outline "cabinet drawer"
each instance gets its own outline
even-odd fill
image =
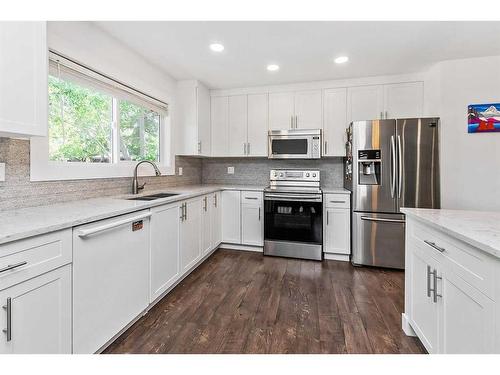
[[[347,194],[325,194],[325,204],[327,208],[345,208],[349,209],[350,207],[350,196]]]
[[[413,238],[431,250],[436,259],[446,268],[457,275],[489,297],[494,298],[494,262],[492,262],[490,256],[475,248],[463,242],[453,238],[441,232],[428,227],[419,223],[415,223],[411,234]]]
[[[72,233],[71,229],[68,229],[51,233],[0,245],[0,290],[49,271],[65,264],[71,263],[72,259]]]
[[[241,203],[244,204],[257,204],[261,205],[263,200],[263,194],[262,192],[254,191],[242,191],[241,194]]]

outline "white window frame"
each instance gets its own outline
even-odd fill
[[[49,139],[47,131],[47,137],[32,137],[30,144],[30,181],[70,180],[132,177],[136,161],[123,161],[114,159],[109,163],[97,163],[75,162],[53,161],[49,159]],[[167,111],[158,111],[160,115],[160,127],[159,132],[160,140],[160,152],[158,166],[162,175],[175,175],[175,160],[171,119]],[[119,82],[58,54],[57,56],[66,64],[76,66],[80,69],[95,73],[93,77],[98,76],[103,80],[109,78],[115,84],[119,84]],[[119,121],[112,121],[112,140],[113,156],[117,152],[119,131],[118,126]],[[147,108],[157,111],[155,107],[144,105],[144,100],[139,103],[126,97],[113,97],[115,113],[117,113],[117,100],[127,100]],[[138,174],[142,176],[154,175],[153,169],[146,166],[139,169]],[[123,85],[132,96],[136,93],[129,86]],[[137,90],[138,95],[143,93]],[[48,130],[48,116],[47,118],[47,128]]]

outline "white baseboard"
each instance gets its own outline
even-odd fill
[[[411,326],[409,322],[408,318],[405,313],[402,313],[402,329],[404,333],[408,336],[417,336],[415,332]]]
[[[256,252],[263,252],[263,247],[257,246],[242,245],[238,244],[224,243],[219,244],[219,248],[221,248],[235,250],[251,251]]]
[[[323,253],[324,259],[328,260],[332,260],[349,262],[350,258],[350,256],[349,255],[341,254],[337,254]]]

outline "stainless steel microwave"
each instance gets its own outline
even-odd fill
[[[270,130],[268,134],[268,159],[319,159],[321,156],[321,129],[316,129],[312,130],[308,129],[294,129],[290,130]]]

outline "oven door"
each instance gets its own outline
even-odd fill
[[[299,136],[295,135],[269,135],[269,144],[268,151],[269,149],[268,159],[307,159],[312,158],[312,137],[303,135]]]
[[[266,197],[264,204],[265,205],[264,236],[265,240],[295,242],[306,243],[322,245],[322,202],[314,199],[287,198],[285,194],[278,198],[272,198]]]

